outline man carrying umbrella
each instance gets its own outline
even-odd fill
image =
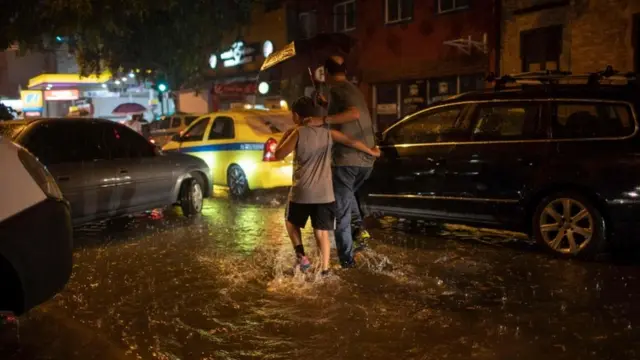
[[[356,151],[344,146],[336,145],[333,152],[333,184],[336,201],[336,226],[335,235],[338,254],[342,266],[346,268],[353,267],[355,263],[353,256],[353,238],[351,228],[352,213],[359,213],[355,194],[370,174],[375,160],[372,156]],[[370,147],[375,146],[375,138],[371,118],[364,96],[356,86],[347,80],[344,59],[339,56],[332,56],[325,62],[325,68],[330,90],[328,102],[328,116],[321,118],[313,118],[309,121],[314,125],[323,124],[328,124],[348,136],[363,142]]]

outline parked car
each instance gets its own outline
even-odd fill
[[[29,122],[12,140],[31,151],[51,172],[71,205],[73,225],[129,214],[179,203],[185,216],[201,212],[204,197],[209,196],[212,190],[210,170],[203,160],[183,154],[165,154],[137,133],[126,126],[109,120],[72,118],[43,118]]]
[[[280,162],[274,158],[275,149],[284,132],[294,125],[291,113],[277,110],[250,110],[238,109],[236,110],[213,113],[203,116],[194,121],[185,131],[163,147],[164,152],[180,152],[198,156],[206,162],[211,169],[214,185],[229,186],[231,196],[238,198],[245,197],[252,190],[291,186],[292,156]]]
[[[171,116],[163,116],[160,120],[152,122],[150,125],[150,138],[154,144],[160,147],[164,146],[167,143],[177,134],[179,134],[183,131],[195,120],[199,117],[198,115],[188,114],[176,114]]]
[[[7,313],[20,315],[51,298],[66,285],[72,270],[72,231],[69,204],[64,200],[61,192],[52,176],[42,164],[27,150],[13,143],[4,137],[0,137],[0,162],[2,166],[0,173],[0,256],[0,324]]]
[[[638,133],[639,89],[634,80],[623,77],[603,77],[594,73],[596,80],[594,84],[574,83],[589,76],[566,75],[560,76],[528,74],[504,79],[513,79],[517,87],[468,93],[434,105],[404,118],[386,130],[379,140],[382,154],[361,194],[364,208],[369,212],[522,231],[531,235],[546,248],[560,255],[590,257],[602,251],[609,244],[620,244],[638,229],[640,209],[640,137]],[[606,85],[602,79],[620,81],[623,85]]]

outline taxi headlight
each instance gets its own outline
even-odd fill
[[[61,191],[54,179],[45,166],[40,163],[32,154],[24,149],[19,149],[18,156],[22,164],[41,189],[47,196],[57,199],[64,199]]]

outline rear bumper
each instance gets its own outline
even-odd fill
[[[10,310],[19,315],[44,302],[51,298],[65,286],[70,277],[72,270],[72,228],[69,204],[65,201],[54,199],[47,199],[11,217],[0,224],[0,255],[4,257],[13,268],[19,279],[22,290],[20,308]],[[8,294],[2,293],[0,296],[15,296],[15,294]]]
[[[292,165],[282,161],[276,162],[257,162],[254,169],[243,169],[247,175],[250,189],[254,190],[257,189],[268,189],[280,187],[289,187],[292,183]]]

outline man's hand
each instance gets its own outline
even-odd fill
[[[371,150],[370,155],[375,156],[373,157],[379,158],[381,156],[381,152],[378,146],[375,146],[370,149]]]
[[[303,124],[307,126],[320,126],[324,125],[325,122],[323,117],[310,117],[303,119]]]

